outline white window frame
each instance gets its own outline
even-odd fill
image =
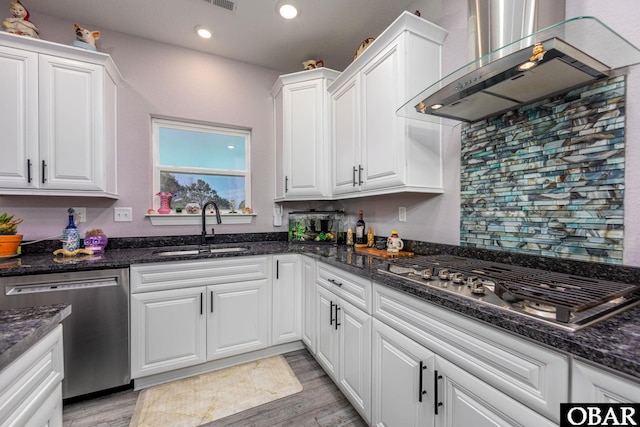
[[[156,195],[160,190],[160,170],[181,173],[227,175],[230,176],[243,176],[245,179],[245,207],[251,207],[251,149],[251,134],[250,130],[200,122],[156,117],[152,117],[153,174],[153,191],[152,195],[153,199],[152,205],[156,213],[160,205],[160,198]],[[178,129],[209,132],[213,132],[222,134],[245,137],[245,171],[234,170],[201,168],[194,168],[174,166],[168,167],[159,165],[159,127],[166,127]],[[229,213],[229,210],[221,210],[221,213]],[[237,204],[236,211],[239,211]]]

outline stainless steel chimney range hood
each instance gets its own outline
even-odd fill
[[[418,94],[397,111],[400,116],[453,124],[459,121],[475,122],[566,91],[614,74],[622,68],[640,63],[640,50],[594,17],[577,17],[541,30],[489,53],[450,74]],[[520,67],[531,60],[533,67],[525,70]]]

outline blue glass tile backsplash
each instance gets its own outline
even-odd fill
[[[618,264],[622,264],[625,148],[625,76],[602,80],[560,96],[534,103],[509,113],[462,126],[461,201],[461,246],[495,249],[539,255]]]

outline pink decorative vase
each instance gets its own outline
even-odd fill
[[[160,197],[161,201],[161,205],[157,212],[160,214],[168,214],[172,211],[171,210],[169,206],[169,203],[172,196],[172,193],[166,192],[160,192],[156,194]]]

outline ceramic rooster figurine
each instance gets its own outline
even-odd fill
[[[34,24],[29,21],[29,11],[18,1],[10,2],[10,6],[9,10],[12,17],[6,19],[1,23],[6,32],[35,38],[39,38],[38,29]]]

